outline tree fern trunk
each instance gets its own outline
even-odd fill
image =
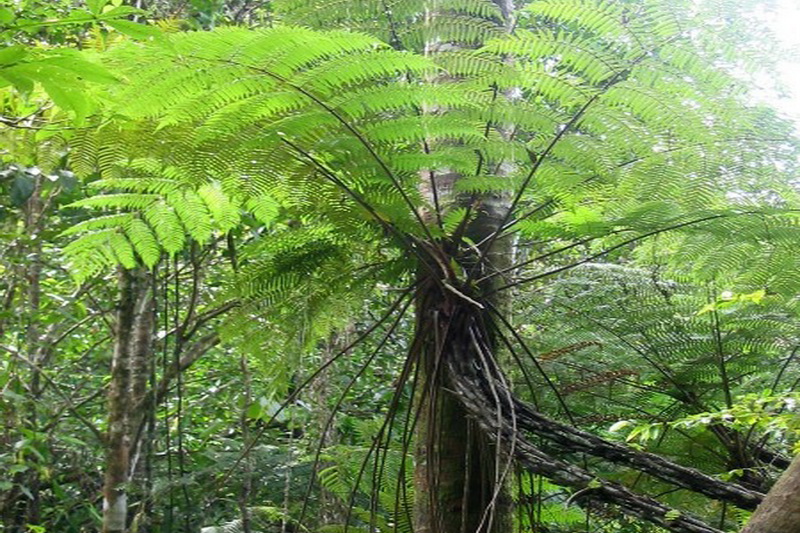
[[[502,481],[498,482],[498,450],[479,427],[469,418],[461,402],[450,392],[452,388],[445,371],[445,361],[453,356],[451,346],[463,343],[469,345],[470,332],[459,329],[461,325],[450,321],[451,301],[432,287],[420,295],[417,312],[416,341],[419,348],[420,367],[417,408],[419,412],[417,437],[418,441],[415,451],[415,533],[484,533],[509,531],[509,515],[507,511],[507,497]]]
[[[477,424],[469,418],[463,405],[451,392],[453,388],[448,381],[444,363],[452,356],[452,346],[472,346],[471,333],[463,322],[450,320],[456,313],[453,307],[453,294],[443,294],[437,280],[429,279],[421,283],[418,301],[414,344],[419,361],[417,443],[415,450],[415,533],[475,533],[506,532],[511,530],[510,507],[498,449]],[[476,216],[463,233],[466,241],[480,244],[466,253],[442,247],[444,265],[459,262],[467,270],[500,270],[510,262],[511,241],[507,239],[493,239],[493,235],[505,219],[512,194],[508,193],[473,195],[452,199],[454,204],[472,211]],[[446,171],[429,173],[429,184],[423,179],[423,193],[439,212],[447,202],[446,196],[460,177],[457,173]],[[510,0],[494,0],[502,12],[507,30],[511,28],[513,4]],[[486,284],[477,288],[476,301],[484,301],[492,286]],[[426,54],[435,54],[442,45],[435,40],[425,47]],[[497,347],[493,339],[487,336],[488,350],[493,356]],[[439,75],[434,83],[446,83],[451,80]],[[457,297],[457,305],[474,305]],[[444,49],[456,48],[458,43],[446,43]],[[428,10],[425,17],[436,17],[435,10]],[[493,304],[500,308],[506,307],[495,298]],[[471,352],[470,356],[478,360],[479,354]],[[484,320],[488,324],[491,318],[487,315]],[[478,273],[472,279],[483,277]]]

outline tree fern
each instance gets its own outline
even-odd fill
[[[669,418],[729,399],[762,358],[778,362],[792,339],[792,275],[798,265],[785,258],[789,243],[796,243],[796,197],[775,162],[796,152],[786,124],[762,109],[744,106],[741,86],[683,26],[689,20],[673,8],[639,2],[627,4],[582,0],[543,0],[525,9],[514,35],[505,36],[487,2],[444,2],[428,10],[416,2],[369,4],[356,14],[351,3],[329,2],[331,25],[374,31],[390,44],[362,33],[324,32],[281,26],[263,32],[232,29],[168,36],[154,43],[126,43],[105,54],[105,65],[125,82],[103,93],[104,118],[115,125],[116,148],[99,154],[99,142],[82,143],[97,154],[78,158],[99,164],[101,194],[73,207],[103,209],[113,217],[87,222],[70,232],[80,236],[67,250],[87,275],[113,263],[154,262],[156,249],[175,256],[189,243],[227,234],[244,236],[244,245],[228,251],[236,264],[225,291],[244,303],[227,338],[241,335],[275,359],[289,352],[276,341],[254,333],[260,329],[308,348],[318,324],[329,325],[377,285],[384,267],[400,280],[421,279],[420,315],[444,320],[444,330],[419,327],[408,369],[427,345],[445,346],[451,360],[469,356],[486,383],[506,387],[490,345],[488,353],[478,340],[506,336],[533,344],[522,351],[535,359],[518,370],[527,378],[533,370],[542,375],[530,394],[542,410],[573,417],[571,401],[583,399],[584,415]],[[483,313],[497,293],[521,289],[528,313],[520,335],[510,323],[487,324]],[[764,290],[768,307],[752,302],[728,316],[700,311],[715,302],[722,282],[738,292]],[[501,264],[489,258],[496,239],[519,236],[518,262]],[[319,25],[319,12],[305,2],[280,4],[284,19]],[[497,228],[472,242],[463,229],[485,223],[489,214]],[[570,485],[586,497],[588,472]],[[765,267],[746,272],[752,254],[763,257]],[[561,354],[540,365],[536,351]],[[286,223],[265,228],[279,212]],[[725,465],[709,460],[709,469],[719,473]],[[611,469],[608,477],[624,479],[626,473]],[[686,274],[690,268],[702,269],[704,276]],[[509,201],[492,213],[497,198]],[[450,324],[463,336],[451,338]],[[665,526],[664,512],[653,521]],[[397,21],[411,22],[405,33]]]
[[[764,364],[779,365],[796,343],[796,318],[778,295],[755,300],[744,299],[733,301],[732,297],[713,292],[714,286],[696,286],[660,279],[652,273],[607,265],[593,265],[566,277],[550,287],[555,291],[538,297],[529,317],[553,313],[552,327],[548,319],[521,326],[524,331],[538,331],[536,350],[543,353],[554,348],[546,339],[552,338],[558,347],[568,343],[591,343],[592,358],[579,351],[542,359],[544,367],[556,380],[567,379],[561,390],[571,394],[589,394],[581,403],[590,400],[594,414],[617,410],[619,419],[668,418],[702,410],[702,406],[725,404],[723,392],[727,388],[734,396],[744,387],[772,387],[767,381],[755,384],[757,369]],[[616,294],[615,299],[606,299],[609,290]],[[722,353],[725,359],[723,371],[719,361]]]
[[[281,523],[289,519],[283,510],[275,507],[263,506],[247,509],[250,515],[249,531],[252,533],[266,533],[281,528]],[[242,533],[246,530],[241,518],[227,521],[223,525],[202,527],[200,533]]]
[[[522,170],[519,182],[488,175],[460,181],[457,187],[466,192],[526,187],[523,204],[545,194],[548,174],[563,188],[564,171],[583,177],[576,186],[597,173],[609,199],[617,185],[643,188],[642,177],[652,178],[662,186],[687,183],[681,178],[697,168],[698,184],[686,197],[707,208],[712,199],[711,177],[697,167],[719,169],[730,152],[725,150],[710,152],[711,142],[725,143],[728,121],[731,135],[746,138],[739,146],[761,143],[744,116],[730,116],[731,97],[709,99],[700,79],[658,73],[678,68],[661,60],[661,51],[681,46],[680,36],[647,44],[643,37],[609,47],[584,32],[653,36],[652,27],[667,15],[654,14],[620,30],[616,8],[603,4],[608,14],[589,4],[548,2],[534,15],[561,22],[560,30],[520,31],[513,38],[493,41],[480,50],[459,54],[483,59],[479,65],[504,65],[502,70],[471,67],[460,83],[419,92],[416,86],[439,67],[424,59],[386,49],[367,37],[330,33],[306,46],[313,34],[306,30],[284,28],[254,33],[230,29],[215,33],[173,37],[171,47],[131,45],[118,50],[113,62],[130,61],[129,55],[151,54],[144,72],[137,72],[133,86],[120,94],[123,102],[136,93],[136,109],[123,104],[120,110],[133,118],[156,118],[166,136],[175,127],[184,135],[189,124],[197,135],[181,150],[195,150],[208,165],[202,170],[229,195],[268,193],[282,198],[303,198],[302,190],[333,192],[341,185],[349,188],[347,207],[329,215],[337,218],[365,201],[406,232],[414,227],[412,207],[395,192],[418,201],[414,183],[425,168],[478,168],[480,160],[512,162],[524,170],[531,154],[549,158],[537,164],[537,187],[531,187]],[[479,87],[524,87],[522,99],[497,101]],[[515,123],[517,139],[505,142],[486,132],[485,124]],[[674,139],[704,148],[677,154],[671,147]],[[578,12],[593,9],[581,34],[575,28]],[[448,113],[418,115],[420,108],[445,107]],[[561,195],[576,204],[578,196],[569,187]],[[586,200],[598,201],[597,190],[584,189]],[[658,174],[648,173],[650,160],[661,165]],[[433,149],[429,154],[418,153],[423,140]],[[235,226],[235,218],[216,222],[224,228]],[[505,54],[516,57],[513,67],[503,63]],[[353,173],[346,161],[359,160],[359,169]],[[559,124],[569,123],[572,131],[558,133]],[[213,150],[221,142],[227,146],[225,154]],[[645,209],[631,202],[631,208],[648,216]],[[664,195],[673,198],[680,193],[668,188]],[[443,54],[442,65],[448,66],[448,54]],[[553,135],[560,137],[551,147]]]

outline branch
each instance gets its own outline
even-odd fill
[[[513,412],[515,426],[554,443],[569,452],[585,453],[644,472],[665,481],[711,498],[730,502],[744,509],[754,509],[763,500],[763,494],[732,483],[724,482],[697,470],[674,463],[658,455],[634,450],[624,445],[608,441],[595,435],[556,421],[549,419],[515,397],[509,396],[512,400],[503,408],[503,412]],[[505,386],[497,379],[488,375],[497,373],[487,369],[475,368],[475,361],[469,361],[469,356],[462,356],[463,361],[451,361],[449,365],[452,380],[459,394],[473,415],[480,420],[495,420],[495,411],[493,407],[497,402],[488,390]],[[494,431],[510,426],[512,422],[507,415],[499,427],[495,421]],[[515,439],[522,438],[516,433]]]
[[[737,484],[725,482],[692,468],[682,466],[655,454],[638,451],[619,443],[608,441],[591,433],[583,431],[550,419],[533,410],[530,406],[515,399],[515,407],[518,411],[518,423],[520,427],[550,441],[571,452],[581,452],[605,459],[614,463],[630,467],[691,491],[699,493],[714,499],[730,502],[744,509],[752,510],[763,500],[763,494],[746,488]]]
[[[176,378],[177,374],[186,370],[190,367],[206,353],[212,348],[219,344],[220,340],[218,332],[212,332],[200,339],[191,346],[180,359],[177,365],[169,365],[156,388],[154,394],[147,394],[145,398],[152,398],[154,395],[156,406],[163,401],[167,394],[172,380]],[[141,409],[136,412],[146,412],[146,409],[142,410]]]
[[[495,409],[491,405],[491,401],[482,390],[483,385],[468,377],[470,362],[450,361],[448,367],[455,393],[468,411],[487,432],[499,436],[507,443],[514,443],[514,458],[530,472],[546,477],[556,484],[576,490],[571,499],[582,505],[591,500],[616,505],[627,514],[645,520],[675,533],[723,533],[719,530],[691,516],[678,512],[650,497],[637,494],[617,483],[602,481],[588,471],[545,454],[516,431],[508,417],[499,420]]]
[[[102,432],[92,423],[81,414],[74,405],[72,400],[50,376],[40,366],[33,362],[13,348],[0,345],[0,348],[26,364],[52,386],[56,392],[66,403],[67,410],[74,415],[77,420],[87,427],[100,443],[105,443],[106,439]]]

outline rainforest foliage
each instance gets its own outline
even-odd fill
[[[799,533],[800,463],[792,461],[800,445],[800,207],[796,126],[753,96],[757,85],[780,55],[758,17],[771,1],[702,0],[138,0],[23,0],[0,6],[0,412],[0,533],[228,533],[232,532],[603,533]]]

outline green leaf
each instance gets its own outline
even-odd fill
[[[751,293],[741,295],[740,298],[743,301],[749,301],[756,304],[761,304],[766,295],[766,291],[762,289]]]
[[[246,412],[246,417],[253,420],[261,418],[263,412],[263,408],[259,403],[255,402],[251,403]]]
[[[4,24],[7,25],[13,21],[15,17],[14,11],[9,8],[5,7],[0,7],[0,24]]]
[[[22,18],[18,18],[15,24],[14,29],[20,30],[30,34],[36,33],[41,28],[42,24],[40,20]]]
[[[113,7],[109,5],[99,18],[101,20],[106,21],[137,14],[146,14],[144,10],[130,6],[119,6]]]
[[[626,420],[622,420],[615,423],[610,427],[608,431],[612,433],[615,433],[633,424],[630,421]]]
[[[15,45],[0,50],[0,65],[6,65],[13,64],[26,55],[26,51],[24,47],[19,45]]]
[[[54,103],[63,109],[74,112],[78,121],[80,121],[87,116],[91,106],[88,100],[80,89],[75,87],[61,85],[57,82],[46,80],[41,81],[43,87]]]
[[[22,402],[26,401],[26,397],[9,389],[4,389],[0,395],[0,397],[16,402]]]
[[[163,35],[160,29],[156,27],[140,24],[126,20],[104,20],[105,23],[116,30],[135,39],[144,40],[151,39],[155,39]]]
[[[698,316],[706,313],[715,311],[717,308],[717,304],[715,303],[709,303],[702,307],[696,314]]]
[[[31,500],[34,500],[34,497],[30,490],[27,486],[22,485],[18,485],[19,490],[27,497]]]
[[[30,198],[35,188],[34,179],[26,173],[19,173],[14,180],[11,186],[10,193],[12,203],[16,206],[21,206]]]
[[[100,15],[103,9],[108,2],[108,0],[87,0],[86,5],[90,12],[94,15]]]
[[[75,24],[82,23],[91,22],[96,20],[96,16],[92,13],[86,10],[74,10],[68,14],[65,18],[60,21],[61,24]]]
[[[18,91],[23,94],[28,94],[34,89],[34,81],[30,78],[20,73],[15,72],[8,68],[6,69],[0,69],[0,78],[7,81],[10,84]]]
[[[50,65],[74,74],[78,80],[85,80],[98,83],[108,83],[117,80],[103,65],[86,60],[78,51],[72,50],[64,50],[54,56],[38,62],[39,64]]]
[[[63,442],[74,445],[79,447],[88,445],[85,442],[77,438],[67,435],[62,435],[58,438]]]

